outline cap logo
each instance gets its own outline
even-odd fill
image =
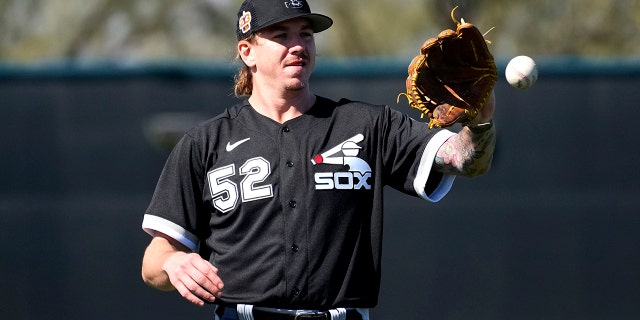
[[[243,34],[249,32],[251,29],[251,23],[252,17],[250,12],[248,11],[243,11],[242,15],[239,19],[239,28],[242,32]]]
[[[295,9],[304,7],[303,6],[303,1],[299,0],[292,0],[288,1],[285,1],[284,3],[286,8],[295,8]]]

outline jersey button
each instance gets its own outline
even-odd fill
[[[282,130],[282,132],[286,133],[290,132],[290,128],[288,127],[283,127]]]
[[[291,249],[294,253],[298,253],[299,251],[299,247],[296,245],[294,243],[291,247]]]
[[[297,205],[296,201],[291,200],[290,202],[289,200],[289,206],[293,208],[295,208]]]
[[[292,290],[292,294],[295,296],[297,296],[301,293],[300,289],[296,288],[295,288]]]
[[[286,165],[288,166],[286,167],[293,167],[294,165],[295,164],[291,161],[287,161]]]

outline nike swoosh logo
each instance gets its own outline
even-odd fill
[[[251,139],[249,138],[247,138],[236,142],[232,144],[229,141],[226,146],[226,151],[229,152],[230,152],[236,148],[243,143]]]

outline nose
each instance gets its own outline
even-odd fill
[[[290,42],[289,45],[289,51],[292,53],[301,53],[305,51],[306,49],[306,44],[303,38],[299,36],[296,36],[292,37]]]

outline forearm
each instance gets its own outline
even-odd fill
[[[434,162],[436,170],[444,173],[464,176],[469,177],[474,177],[485,173],[489,170],[493,156],[496,140],[496,132],[493,123],[488,125],[471,128],[463,126],[459,133],[451,137],[442,145],[438,151]]]
[[[217,297],[221,296],[224,285],[222,281],[218,276],[218,269],[209,262],[205,260],[197,253],[191,252],[188,248],[177,241],[159,232],[153,239],[145,252],[142,267],[142,278],[151,287],[162,291],[176,290],[187,300],[199,306],[203,306],[207,302],[213,303]]]
[[[184,249],[171,244],[169,240],[161,236],[155,236],[147,248],[144,255],[142,265],[142,278],[146,284],[153,288],[164,291],[169,291],[174,289],[169,277],[163,268],[166,262],[173,254],[185,254]]]

